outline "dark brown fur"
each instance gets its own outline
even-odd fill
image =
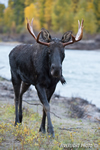
[[[49,37],[48,35],[50,42],[50,47],[46,46],[36,43],[31,45],[27,44],[28,45],[20,45],[16,47],[11,51],[9,55],[9,59],[11,70],[12,81],[14,89],[15,95],[15,125],[22,122],[22,97],[25,92],[26,92],[30,85],[34,85],[37,91],[40,100],[43,105],[43,114],[40,130],[38,131],[45,132],[45,127],[46,115],[47,117],[47,131],[54,136],[54,132],[50,116],[50,107],[49,105],[50,99],[55,90],[57,84],[60,80],[62,83],[66,83],[62,75],[62,63],[64,59],[65,55],[64,52],[64,48],[60,39],[55,39],[57,38],[51,39],[50,35]],[[21,89],[21,85],[22,83],[22,87]],[[42,37],[44,36],[43,34]],[[45,40],[46,42],[46,37]]]

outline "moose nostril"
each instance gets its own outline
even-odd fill
[[[55,64],[52,64],[51,67],[51,69],[55,69],[56,65],[55,67]]]
[[[56,69],[57,70],[61,70],[62,69],[62,65],[58,65],[60,66],[53,64],[52,63],[51,68],[52,70]]]

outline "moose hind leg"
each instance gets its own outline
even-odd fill
[[[22,83],[20,96],[19,107],[19,120],[21,124],[22,122],[22,116],[23,118],[22,113],[22,98],[23,94],[27,91],[30,85],[31,84],[27,84],[23,82]]]
[[[20,94],[20,90],[21,82],[20,78],[15,74],[13,72],[12,77],[12,82],[14,90],[15,96],[15,125],[17,125],[17,123],[20,123],[19,118],[18,106],[20,98],[19,99]]]

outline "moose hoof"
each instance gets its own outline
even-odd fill
[[[51,138],[55,138],[55,136],[54,132],[52,133],[47,133],[49,134]]]
[[[14,126],[16,127],[17,125],[20,126],[20,122],[15,122]]]
[[[40,127],[39,132],[46,133],[45,129],[42,127]]]
[[[48,128],[47,131],[49,135],[53,138],[55,137],[54,131],[53,130],[53,126],[52,128]]]
[[[22,115],[19,115],[19,122],[22,123],[22,117],[23,119]]]

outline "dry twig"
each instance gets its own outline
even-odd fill
[[[36,105],[39,106],[37,105],[44,106],[42,104],[36,103],[30,103],[24,100],[23,101],[30,105]],[[50,113],[51,113],[56,117],[60,119],[62,118],[60,117],[53,112],[50,111]]]

